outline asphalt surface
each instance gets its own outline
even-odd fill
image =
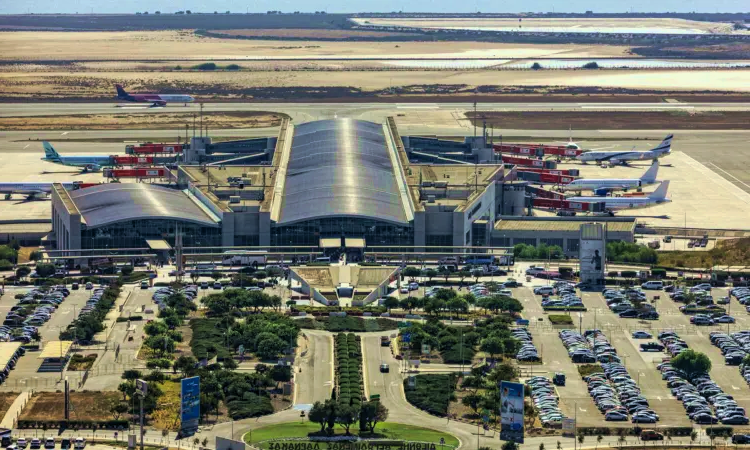
[[[295,405],[310,405],[318,401],[324,402],[326,399],[330,398],[334,383],[333,348],[333,338],[331,333],[313,330],[303,330],[302,334],[299,339],[300,347],[304,348],[296,363],[295,372]]]

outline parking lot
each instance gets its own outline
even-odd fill
[[[690,426],[690,422],[680,401],[672,395],[656,366],[671,355],[663,352],[645,352],[640,350],[640,344],[646,342],[656,342],[656,333],[665,330],[675,330],[686,342],[690,348],[708,355],[712,361],[713,367],[710,376],[725,393],[732,395],[740,406],[749,410],[750,398],[746,383],[737,366],[726,366],[721,351],[710,343],[709,333],[716,330],[729,331],[747,330],[750,326],[750,321],[743,305],[733,298],[727,309],[737,320],[735,324],[722,324],[710,326],[697,326],[690,323],[690,316],[683,314],[678,308],[684,304],[672,301],[664,291],[646,291],[649,301],[660,315],[658,320],[623,319],[609,309],[602,294],[597,292],[584,292],[580,294],[587,311],[582,313],[569,312],[574,325],[562,326],[552,326],[541,306],[542,297],[533,293],[531,286],[513,289],[515,295],[524,305],[523,317],[530,320],[529,328],[543,361],[542,365],[522,365],[523,376],[542,375],[551,377],[557,372],[565,373],[567,380],[565,387],[556,387],[562,412],[567,417],[577,417],[580,426],[594,426],[602,424],[604,417],[588,393],[587,387],[577,370],[578,365],[572,362],[558,332],[565,328],[578,330],[599,329],[616,351],[628,373],[637,384],[653,410],[660,416],[657,426]],[[637,330],[646,330],[654,335],[654,339],[634,339],[631,334]],[[712,294],[715,299],[727,295],[727,290],[714,288]],[[633,426],[629,422],[607,422],[612,426]],[[545,280],[535,280],[534,284],[546,284]],[[563,311],[556,314],[567,314]]]

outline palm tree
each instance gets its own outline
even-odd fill
[[[626,439],[623,433],[621,432],[619,436],[618,441],[621,447],[622,447],[622,445],[626,443]]]
[[[690,447],[692,448],[693,443],[694,443],[697,438],[697,433],[694,429],[692,432],[691,430],[690,437],[691,444]]]
[[[583,443],[585,438],[584,434],[582,432],[578,435],[577,439],[579,443],[582,446]]]
[[[562,448],[561,442],[558,439],[557,444],[557,450],[561,450]]]
[[[539,450],[545,450],[545,448],[544,443],[540,443],[539,446]]]
[[[603,440],[603,436],[600,434],[598,434],[596,440],[597,438],[597,444],[595,448],[598,448],[598,446],[601,442]]]

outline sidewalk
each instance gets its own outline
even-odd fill
[[[17,418],[18,417],[28,401],[31,397],[31,391],[27,390],[18,395],[18,396],[11,405],[0,423],[0,428],[13,429]]]

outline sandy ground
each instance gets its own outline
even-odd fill
[[[154,115],[147,115],[122,113],[123,114],[101,114],[93,115],[85,114],[65,116],[11,117],[0,118],[0,130],[110,130],[133,129],[180,129],[194,118],[194,113],[173,113]],[[279,126],[282,114],[249,112],[216,113],[204,113],[204,120],[213,127],[218,127],[223,129],[269,127]]]
[[[195,61],[231,59],[249,60],[273,58],[307,59],[356,58],[370,57],[385,58],[406,58],[425,57],[446,58],[465,57],[482,58],[585,57],[626,56],[627,46],[563,44],[550,45],[485,43],[480,42],[353,42],[245,40],[208,38],[195,36],[191,30],[178,31],[148,32],[14,32],[0,33],[0,59],[25,61],[44,60],[66,60],[86,61],[96,60],[119,61],[178,60],[182,59]]]
[[[714,90],[750,92],[750,69],[732,70],[613,70],[599,71],[569,70],[526,72],[503,71],[362,71],[328,72],[324,71],[266,72],[221,72],[211,73],[181,72],[65,72],[33,73],[11,72],[0,73],[0,97],[26,98],[41,94],[63,98],[77,98],[114,96],[113,84],[120,82],[132,90],[157,87],[165,92],[207,92],[218,97],[242,95],[244,89],[263,87],[279,88],[300,86],[315,87],[351,87],[367,91],[385,90],[391,87],[421,85],[464,85],[469,88],[476,86],[533,86],[538,91],[546,87],[600,87],[666,91],[710,91]]]
[[[623,30],[639,32],[682,33],[686,32],[697,33],[732,33],[731,25],[708,22],[702,22],[679,19],[663,18],[626,19],[613,18],[609,19],[599,18],[588,19],[584,18],[534,19],[525,18],[521,20],[513,18],[501,19],[474,19],[470,18],[438,19],[360,18],[355,20],[362,25],[395,26],[434,28],[505,30],[517,30],[521,26],[521,30],[531,28],[552,31],[559,31],[564,28],[573,31],[587,29],[599,31],[609,29],[611,33]]]

